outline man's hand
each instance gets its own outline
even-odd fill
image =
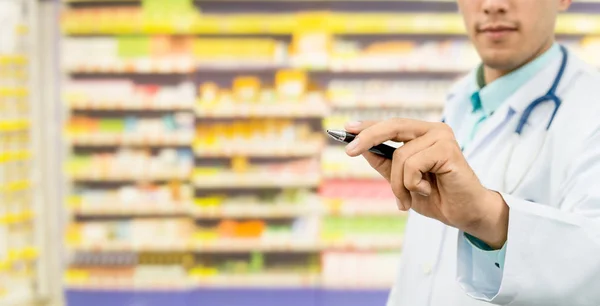
[[[392,119],[380,122],[360,122],[348,123],[345,128],[349,132],[358,134],[357,138],[347,146],[346,151],[349,156],[363,155],[372,167],[376,170],[389,182],[397,200],[399,209],[406,211],[412,209],[422,215],[435,219],[464,231],[482,240],[492,247],[499,249],[506,242],[508,225],[508,207],[499,194],[487,189],[482,185],[464,157],[451,128],[443,123],[435,123],[406,119]],[[405,143],[397,149],[392,160],[387,159],[369,152],[368,148],[390,140]]]

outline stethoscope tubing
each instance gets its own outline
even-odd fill
[[[568,60],[568,53],[565,47],[561,45],[560,49],[562,53],[562,61],[558,72],[550,88],[546,94],[538,98],[528,105],[528,106],[523,113],[516,128],[515,133],[521,135],[525,126],[526,126],[529,118],[536,107],[545,102],[550,101],[554,102],[555,106],[554,110],[547,125],[546,130],[548,130],[552,124],[557,113],[562,103],[561,99],[556,95],[556,91],[563,76],[565,71]]]

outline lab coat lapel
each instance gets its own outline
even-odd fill
[[[483,149],[492,141],[507,134],[507,127],[514,119],[515,112],[506,104],[498,109],[490,118],[488,118],[469,145],[464,148],[464,155],[467,160],[472,160],[481,155]]]
[[[527,120],[526,125],[520,136],[515,131],[526,108],[535,100],[545,95],[555,79],[560,61],[559,59],[558,66],[554,63],[539,73],[522,87],[510,98],[508,102],[515,111],[513,123],[506,129],[510,131],[507,141],[498,144],[503,152],[498,158],[496,165],[497,170],[490,173],[494,178],[494,180],[501,179],[495,187],[504,192],[512,194],[521,182],[523,177],[533,163],[545,140],[545,131],[546,123],[541,122],[543,118],[549,118],[550,113],[554,108],[554,103],[549,101],[539,105]]]
[[[548,134],[546,129],[556,105],[553,101],[546,101],[538,106],[532,113],[522,134],[515,143],[513,148],[505,170],[504,183],[504,188],[507,193],[514,193],[518,187],[522,184],[523,180],[536,160],[540,158],[539,153],[543,150]],[[547,70],[531,81],[527,86],[529,88],[544,88],[542,95],[546,93],[553,82],[560,66],[562,60],[558,60],[544,70]],[[555,94],[560,98],[564,95],[564,89],[568,87],[568,84],[578,72],[580,66],[572,62],[573,57],[570,57],[565,71]],[[522,104],[517,106],[524,110],[530,104]],[[530,102],[539,97],[529,97]],[[522,110],[517,117],[521,117]]]

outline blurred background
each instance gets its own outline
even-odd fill
[[[454,0],[354,0],[350,1],[276,0],[0,0],[0,31],[0,306],[43,305],[94,306],[222,306],[353,306],[384,305],[399,263],[406,215],[397,210],[391,190],[363,159],[346,157],[343,145],[327,138],[324,129],[341,128],[348,120],[405,117],[439,122],[447,88],[480,61],[468,41]],[[600,64],[599,1],[579,0],[558,19],[558,40],[589,62]]]

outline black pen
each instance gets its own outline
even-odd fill
[[[384,157],[391,160],[393,157],[394,152],[397,148],[384,144],[379,144],[369,149],[368,151]],[[332,138],[336,140],[341,142],[348,143],[355,139],[356,135],[342,130],[327,130],[327,134]]]

